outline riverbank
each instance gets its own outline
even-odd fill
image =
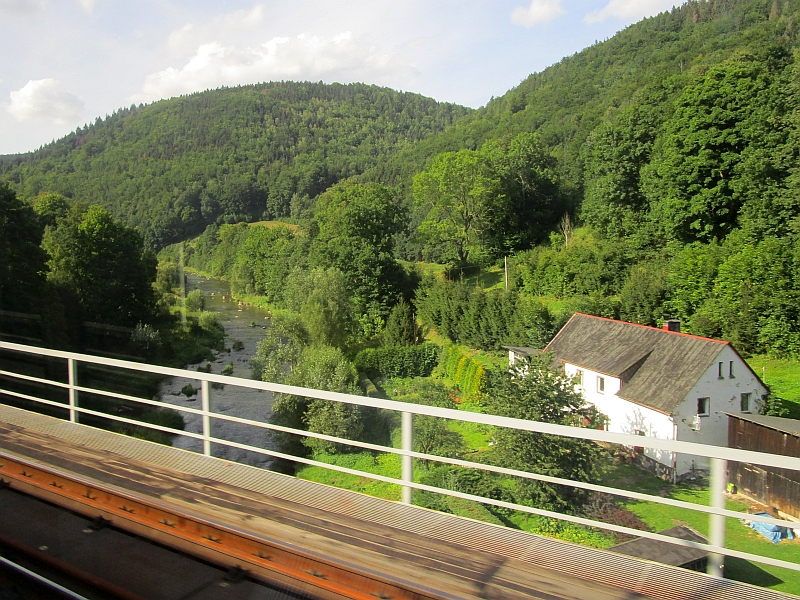
[[[258,343],[264,336],[269,320],[267,311],[242,303],[231,296],[229,284],[221,280],[189,273],[187,291],[198,289],[202,292],[206,311],[216,314],[225,332],[225,351],[212,350],[213,360],[186,365],[189,370],[208,369],[212,373],[250,379],[251,375],[249,360],[255,355]],[[266,423],[272,414],[273,395],[269,392],[226,385],[221,388],[211,387],[211,409],[216,412]],[[270,431],[212,418],[212,435],[217,438],[269,449],[273,448]],[[199,381],[188,378],[171,378],[162,382],[158,395],[164,403],[177,407],[200,408]],[[270,466],[271,460],[267,455],[223,446],[212,446],[212,454],[220,458],[266,468]],[[178,436],[173,441],[173,447],[202,452],[202,441],[186,436]],[[184,417],[186,432],[202,433],[202,417],[193,414],[181,413]],[[183,391],[190,392],[189,385],[196,391],[188,396]]]

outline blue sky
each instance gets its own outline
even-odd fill
[[[458,0],[234,0],[213,2],[205,0],[0,0],[0,154],[32,150],[118,108],[211,88],[272,80],[363,81],[475,107],[483,106],[492,96],[500,96],[528,76],[643,18],[671,8],[679,0]]]

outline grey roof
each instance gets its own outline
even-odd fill
[[[708,553],[704,550],[695,548],[687,547],[648,538],[638,538],[607,549],[617,553],[675,566],[684,566],[707,557]],[[685,540],[707,544],[707,539],[691,528],[685,525],[678,526],[659,532],[660,534]]]
[[[501,347],[505,349],[524,356],[530,356],[540,354],[543,350],[533,348],[525,347],[503,346]]]
[[[631,323],[576,313],[544,349],[554,353],[556,365],[566,362],[621,379],[621,388],[617,395],[622,398],[669,414],[678,406],[728,343]]]
[[[730,416],[754,423],[788,434],[800,437],[800,420],[780,417],[768,416],[754,414],[732,413],[725,413]]]

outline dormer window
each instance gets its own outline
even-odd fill
[[[598,376],[597,381],[597,392],[602,394],[603,392],[604,394],[605,384],[605,378],[603,377]]]

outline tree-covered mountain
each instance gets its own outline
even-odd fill
[[[392,188],[408,219],[408,235],[393,229],[393,250],[400,258],[446,262],[462,270],[510,254],[514,284],[533,325],[515,344],[534,345],[552,333],[546,329],[561,318],[549,318],[529,299],[555,300],[560,307],[652,324],[669,317],[681,318],[687,332],[733,340],[741,351],[800,356],[800,116],[799,0],[696,0],[641,22],[531,77],[475,112],[376,87],[271,84],[197,94],[126,111],[0,168],[23,196],[53,190],[107,206],[119,218],[139,227],[153,246],[197,233],[205,224],[304,214],[324,191],[348,176],[354,199],[365,197],[357,186],[376,182]],[[442,303],[421,313],[450,315],[455,323],[486,299],[443,288],[428,295]],[[259,255],[236,249],[225,255],[238,256],[240,273],[220,273],[256,290],[272,288],[272,277],[258,277]],[[490,336],[453,335],[502,345],[511,335],[493,323]],[[320,213],[303,220],[310,241],[317,238]],[[342,258],[349,243],[337,237],[342,272],[354,265]],[[222,246],[222,229],[205,235],[209,246]],[[376,315],[385,319],[393,300],[382,297]],[[348,273],[351,295],[362,282],[359,275]],[[509,295],[507,316],[521,309]]]
[[[0,161],[0,170],[21,195],[31,197],[45,191],[56,192],[86,202],[100,204],[131,226],[139,228],[149,245],[159,246],[198,234],[210,223],[266,219],[300,214],[312,199],[339,180],[364,172],[403,147],[441,131],[471,110],[421,96],[369,85],[278,82],[203,92],[119,111],[34,152]]]

